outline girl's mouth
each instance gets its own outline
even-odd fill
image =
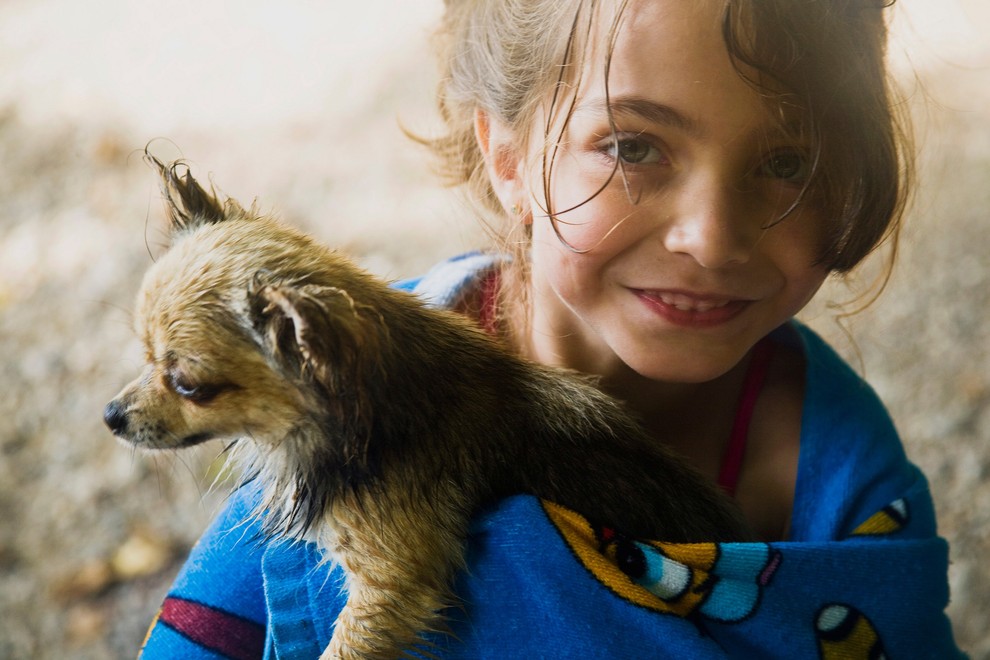
[[[732,301],[728,299],[703,299],[693,298],[684,294],[677,293],[661,292],[654,294],[650,294],[644,291],[644,295],[652,295],[659,299],[665,305],[672,306],[681,311],[707,312],[716,309],[724,307]]]
[[[634,290],[635,295],[655,313],[674,324],[689,326],[712,326],[727,322],[743,311],[751,301],[717,296],[692,294],[673,291],[660,291]]]

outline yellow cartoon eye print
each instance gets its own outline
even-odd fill
[[[859,659],[882,660],[887,657],[882,642],[870,621],[860,612],[848,606],[840,604],[833,604],[820,609],[816,621],[816,627],[820,656],[822,660],[838,660]]]
[[[910,520],[910,515],[907,500],[899,499],[891,503],[859,525],[853,532],[853,536],[876,536],[893,534],[904,528]]]
[[[607,527],[593,526],[580,515],[556,504],[544,501],[543,508],[579,561],[604,585],[615,594],[645,608],[684,617],[699,616],[722,622],[738,622],[751,616],[758,607],[763,589],[769,584],[780,563],[780,554],[765,544],[716,543],[678,544],[632,540]]]

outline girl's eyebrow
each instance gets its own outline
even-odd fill
[[[609,98],[607,105],[604,98],[598,98],[591,101],[583,109],[593,113],[606,114],[610,111],[614,115],[636,116],[648,122],[665,126],[679,130],[694,136],[701,135],[702,131],[700,126],[692,119],[670,106],[652,101],[639,96],[625,96],[627,97]]]
[[[586,105],[577,109],[577,113],[585,112],[599,116],[608,115],[610,111],[612,116],[635,117],[647,122],[681,131],[691,137],[701,139],[705,137],[706,131],[700,123],[671,106],[653,101],[639,96],[610,97],[608,104],[603,97],[589,100]],[[796,118],[781,126],[776,124],[763,128],[757,127],[753,129],[755,134],[765,140],[774,138],[790,142],[794,140],[794,135],[801,135],[801,124]]]

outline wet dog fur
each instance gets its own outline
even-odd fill
[[[147,272],[136,303],[135,325],[147,352],[145,370],[107,405],[103,417],[115,435],[142,449],[178,449],[214,439],[234,442],[231,455],[263,491],[258,513],[269,536],[314,541],[347,575],[348,598],[323,658],[393,658],[422,643],[421,632],[445,630],[443,610],[457,604],[451,585],[464,563],[464,545],[471,516],[503,497],[524,492],[551,500],[634,537],[686,542],[743,540],[750,536],[736,507],[719,491],[645,433],[618,405],[583,377],[523,361],[461,315],[428,307],[414,295],[395,289],[300,232],[201,187],[182,164],[166,165],[149,156],[161,179],[173,244]]]

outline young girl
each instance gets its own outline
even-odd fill
[[[906,154],[884,73],[885,19],[881,0],[449,0],[440,37],[444,71],[439,103],[449,132],[429,142],[451,181],[467,186],[489,224],[502,227],[499,253],[478,253],[451,260],[405,286],[433,302],[470,313],[527,358],[597,375],[603,388],[633,408],[659,442],[668,443],[733,496],[764,543],[683,546],[623,538],[552,504],[519,495],[480,515],[467,542],[469,569],[457,585],[464,606],[451,613],[452,635],[430,635],[432,653],[457,658],[617,657],[953,657],[959,655],[943,610],[948,601],[946,544],[938,538],[926,480],[907,460],[887,414],[870,389],[812,331],[792,320],[830,274],[850,271],[887,236],[895,238],[905,193]],[[253,511],[256,492],[242,487],[191,554],[146,641],[144,657],[317,657],[328,642],[342,599],[340,575],[323,565],[311,546],[262,543]]]

